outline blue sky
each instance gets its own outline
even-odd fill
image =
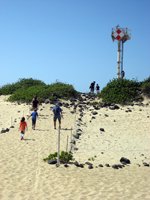
[[[58,81],[74,85],[75,89],[82,92],[89,92],[89,86],[92,81],[96,81],[102,89],[112,78],[117,78],[117,42],[112,42],[111,35],[112,28],[119,24],[123,28],[127,27],[131,33],[131,39],[124,44],[124,69],[127,79],[136,79],[140,81],[150,76],[150,0],[128,0],[124,1],[118,0],[0,0],[0,86],[15,82],[22,78],[31,78],[41,80],[48,84]]]

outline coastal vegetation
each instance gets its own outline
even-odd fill
[[[102,90],[99,96],[101,97],[104,102],[109,103],[127,104],[128,104],[140,98],[140,83],[134,80],[120,79],[115,79],[111,81],[102,89]]]
[[[55,99],[60,98],[64,99],[68,99],[72,97],[76,97],[78,94],[78,93],[74,88],[72,85],[63,83],[61,82],[56,82],[48,85],[43,82],[39,80],[35,80],[31,78],[29,79],[20,79],[18,82],[11,84],[4,85],[4,86],[0,88],[0,95],[10,95],[9,99],[8,100],[12,102],[16,101],[19,102],[24,102],[28,103],[32,101],[33,97],[34,96],[38,96],[38,99],[42,102],[46,99],[54,100]]]
[[[150,77],[148,77],[148,78],[144,80],[141,84],[141,88],[143,95],[149,98],[150,98]]]
[[[69,152],[61,151],[60,156],[59,158],[61,163],[67,163],[72,160],[73,160],[73,156],[71,152]],[[48,156],[42,160],[46,161],[53,160],[57,160],[57,152],[56,152],[52,154],[48,154],[50,155]]]
[[[102,97],[103,102],[110,103],[115,103],[125,105],[125,104],[129,104],[135,101],[139,101],[143,100],[143,96],[150,97],[150,77],[141,82],[136,81],[138,80],[119,79],[114,79],[109,82],[102,90],[100,94],[98,95],[101,99]]]
[[[51,100],[60,99],[65,99],[76,98],[80,96],[80,93],[74,89],[72,85],[60,82],[56,82],[51,84],[46,84],[42,81],[40,80],[36,80],[31,78],[27,79],[23,78],[25,79],[19,79],[19,81],[15,83],[3,85],[0,89],[0,95],[11,95],[8,99],[9,101],[14,102],[16,101],[21,103],[24,102],[28,103],[31,102],[34,96],[38,96],[39,102],[43,102],[47,99]],[[150,98],[150,77],[148,77],[148,78],[141,82],[136,81],[138,80],[118,79],[114,79],[108,82],[108,84],[100,91],[102,92],[98,94],[98,97],[102,99],[103,102],[108,103],[113,103],[125,105],[125,104],[129,104],[135,101],[140,101],[145,97]]]

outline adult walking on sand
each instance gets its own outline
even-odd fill
[[[53,119],[54,123],[54,129],[56,129],[56,122],[58,119],[59,125],[60,130],[61,128],[61,120],[62,114],[62,110],[59,105],[59,103],[56,103],[56,104],[52,109],[54,115]]]
[[[32,101],[32,110],[38,110],[39,102],[37,98],[37,96],[35,96]]]
[[[100,91],[100,87],[97,83],[96,85],[96,89],[97,95]]]
[[[31,114],[28,119],[31,117],[32,117],[32,129],[35,130],[36,123],[38,115],[38,113],[36,109],[31,113]]]
[[[95,85],[95,81],[93,81],[90,85],[90,87],[89,88],[91,93],[94,94]]]

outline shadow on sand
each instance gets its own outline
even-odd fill
[[[33,131],[43,131],[41,132],[45,131],[46,132],[51,130],[45,129],[36,129]]]
[[[24,141],[35,141],[35,139],[31,139],[27,138],[28,139],[24,139]]]
[[[71,128],[61,128],[61,130],[65,130],[69,131],[70,130],[74,130]]]

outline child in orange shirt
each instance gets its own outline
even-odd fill
[[[23,118],[21,119],[19,128],[20,132],[21,140],[25,139],[24,138],[25,130],[27,130],[27,124],[25,120],[25,117],[21,117]]]

